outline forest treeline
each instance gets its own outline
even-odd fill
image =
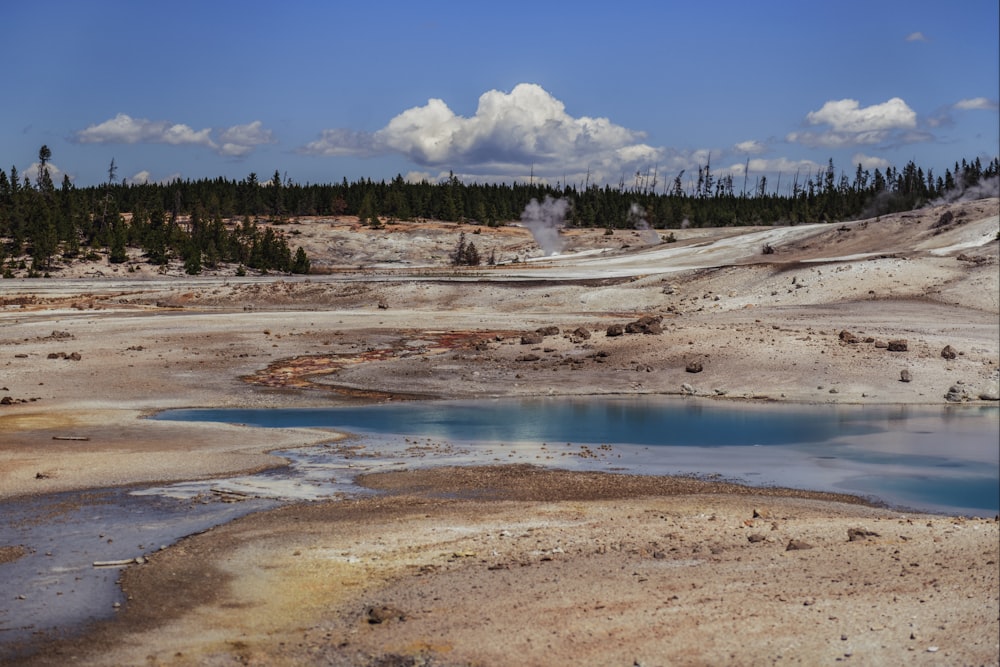
[[[732,175],[716,177],[708,164],[687,177],[683,171],[665,182],[655,174],[637,172],[632,183],[613,186],[550,186],[542,183],[468,184],[453,176],[441,183],[411,183],[399,176],[387,182],[364,179],[327,184],[298,184],[277,172],[263,183],[252,173],[242,181],[223,178],[137,184],[116,180],[113,160],[104,185],[76,188],[65,175],[57,189],[46,166],[51,154],[44,145],[39,152],[38,176],[33,182],[12,167],[9,174],[0,170],[0,265],[9,276],[13,262],[28,262],[35,275],[47,271],[55,258],[103,255],[112,263],[128,262],[128,247],[142,249],[144,261],[156,265],[180,258],[191,275],[226,262],[261,271],[309,273],[310,261],[301,247],[293,254],[279,225],[294,217],[354,215],[375,228],[389,222],[429,219],[495,225],[518,219],[531,199],[562,198],[570,202],[567,224],[581,227],[634,228],[637,209],[648,226],[659,229],[718,226],[792,224],[841,221],[910,210],[1000,175],[1000,161],[962,160],[939,176],[910,162],[903,167],[837,173],[832,160],[814,173],[783,175],[773,185],[764,177],[736,184]]]

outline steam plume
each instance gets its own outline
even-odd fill
[[[563,243],[558,231],[564,226],[566,214],[569,208],[569,201],[562,199],[554,199],[547,195],[540,204],[535,198],[528,203],[521,215],[521,221],[531,232],[535,241],[547,256],[559,253],[563,248]]]
[[[645,244],[659,244],[661,241],[659,234],[650,226],[645,217],[645,210],[639,205],[632,202],[628,216],[628,220],[633,227],[640,232],[640,236]]]

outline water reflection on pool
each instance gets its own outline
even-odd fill
[[[845,492],[873,496],[888,503],[917,509],[990,517],[1000,509],[1000,412],[994,407],[950,406],[946,407],[822,405],[760,405],[655,397],[623,398],[564,398],[415,402],[317,409],[206,409],[172,410],[159,414],[158,419],[239,423],[265,427],[322,427],[367,435],[368,451],[386,462],[403,451],[409,438],[435,438],[456,446],[427,457],[427,464],[447,462],[484,463],[515,459],[569,467],[663,474],[716,474],[748,483]],[[323,467],[324,454],[322,449],[284,453],[308,468]]]

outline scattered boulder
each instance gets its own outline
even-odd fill
[[[855,541],[863,540],[869,537],[879,537],[880,535],[876,532],[860,528],[850,528],[848,531],[848,540],[852,542]]]
[[[685,369],[689,373],[698,373],[702,372],[703,368],[703,363],[699,360],[693,360],[688,362]]]
[[[786,547],[786,551],[802,550],[811,549],[814,547],[810,544],[802,540],[791,539]]]
[[[683,383],[681,386],[681,393],[687,395],[693,395],[697,392],[691,385],[687,383]]]
[[[949,402],[965,402],[971,400],[972,397],[968,389],[961,380],[956,383],[957,384],[952,385],[944,396],[945,400]]]
[[[888,351],[893,352],[903,352],[907,351],[908,347],[908,341],[905,339],[895,339],[888,341],[887,346]]]
[[[614,337],[621,336],[625,333],[625,329],[623,325],[619,324],[612,324],[607,328],[606,333],[606,337]]]
[[[888,343],[884,341],[876,339],[874,342],[874,347],[877,348],[881,349],[885,349],[888,347]]]
[[[73,352],[71,353],[65,357],[66,359],[76,361],[80,361],[82,358],[81,354],[78,352]]]
[[[11,405],[14,403],[14,399],[11,396],[7,395],[0,398],[0,405]]]
[[[941,358],[948,360],[952,360],[957,357],[957,353],[951,345],[946,345],[941,351]]]
[[[536,329],[535,333],[542,337],[556,335],[560,334],[560,329],[556,326],[547,326]]]
[[[539,355],[532,353],[528,354],[522,355],[516,358],[516,361],[523,362],[529,362],[538,361],[542,358]]]
[[[859,342],[859,338],[852,333],[846,330],[842,330],[839,335],[839,338],[842,342],[850,344],[855,344]]]
[[[543,336],[537,333],[528,333],[522,335],[520,341],[522,345],[529,345],[540,344],[543,340]]]
[[[573,339],[580,340],[587,340],[591,338],[591,334],[589,330],[583,327],[578,327],[573,331],[571,335]]]
[[[659,334],[662,333],[662,316],[644,316],[636,320],[625,325],[625,333]]]
[[[750,543],[757,543],[766,541],[766,536],[759,533],[755,533],[747,536],[747,538]]]
[[[1000,401],[1000,391],[995,383],[990,387],[988,387],[979,393],[978,399],[986,401]]]
[[[904,369],[900,371],[900,381],[904,383],[909,383],[912,379],[911,374],[909,370]]]

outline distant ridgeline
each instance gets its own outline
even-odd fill
[[[53,258],[100,258],[102,252],[111,263],[130,263],[129,248],[142,250],[142,261],[159,266],[179,258],[190,275],[228,263],[259,271],[309,273],[310,261],[301,247],[292,254],[286,234],[274,227],[298,216],[356,216],[375,228],[387,222],[432,219],[494,226],[519,219],[529,202],[549,198],[568,201],[566,223],[573,226],[624,229],[640,225],[657,229],[722,226],[792,224],[857,219],[913,209],[938,199],[952,199],[987,184],[995,190],[1000,164],[996,157],[984,168],[979,159],[957,163],[940,177],[909,162],[903,169],[867,170],[858,165],[852,176],[836,172],[832,161],[815,173],[787,175],[773,184],[762,176],[736,191],[732,175],[716,177],[707,165],[685,180],[683,170],[671,180],[637,172],[633,182],[610,186],[527,183],[499,184],[463,183],[453,175],[442,183],[407,183],[400,175],[388,182],[366,179],[336,184],[298,184],[278,174],[262,184],[253,173],[239,182],[223,178],[138,184],[115,180],[115,161],[111,161],[106,184],[78,189],[64,176],[60,188],[55,188],[46,165],[52,154],[45,145],[40,149],[38,175],[34,182],[12,167],[9,174],[0,170],[0,268],[9,277],[15,264],[36,276],[51,269]]]

